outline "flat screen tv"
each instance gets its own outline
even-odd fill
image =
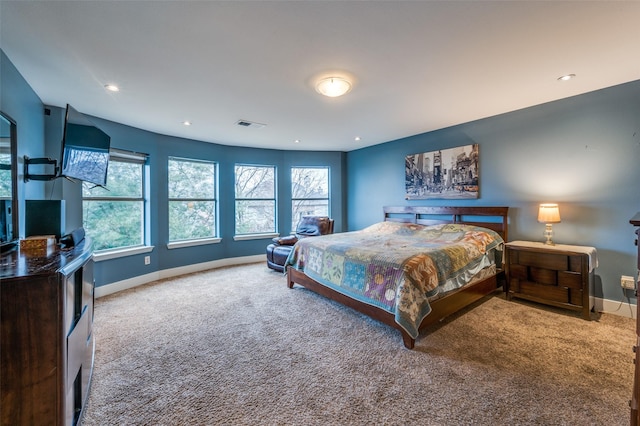
[[[61,165],[60,176],[75,180],[85,181],[100,186],[106,186],[107,172],[109,159],[110,137],[95,125],[84,115],[67,104],[62,144]]]

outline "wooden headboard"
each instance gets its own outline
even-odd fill
[[[384,206],[383,208],[385,221],[390,221],[428,225],[447,223],[456,223],[480,226],[493,230],[502,236],[504,242],[508,241],[508,207],[481,207],[477,206],[463,207],[437,206]]]

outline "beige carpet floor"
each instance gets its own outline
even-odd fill
[[[92,387],[83,425],[407,425],[628,425],[633,369],[634,320],[612,315],[592,315],[592,321],[582,320],[577,313],[507,300],[498,292],[429,329],[417,340],[415,350],[406,350],[397,331],[300,287],[287,289],[285,277],[269,270],[262,263],[214,270],[152,283],[98,299],[95,309],[96,356]]]

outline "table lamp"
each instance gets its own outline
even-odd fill
[[[539,205],[538,222],[546,224],[544,234],[543,234],[546,238],[545,245],[556,245],[552,240],[553,231],[552,228],[552,224],[561,222],[558,205],[554,203],[545,203]]]

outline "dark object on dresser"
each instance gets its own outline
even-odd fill
[[[267,259],[267,266],[272,269],[280,272],[284,272],[284,266],[288,256],[298,239],[313,236],[332,234],[334,227],[334,220],[326,216],[304,216],[300,221],[297,226],[295,235],[283,237],[277,237],[273,239],[273,243],[269,244],[266,249]]]
[[[85,232],[83,227],[74,230],[70,233],[65,235],[60,238],[60,245],[63,249],[67,248],[71,248],[83,241],[85,237]]]
[[[91,240],[86,239],[72,250],[64,251],[53,247],[44,251],[17,250],[3,255],[0,267],[0,389],[0,425],[75,425],[79,423],[88,398],[94,358],[95,344],[92,328],[94,313],[94,279]]]

